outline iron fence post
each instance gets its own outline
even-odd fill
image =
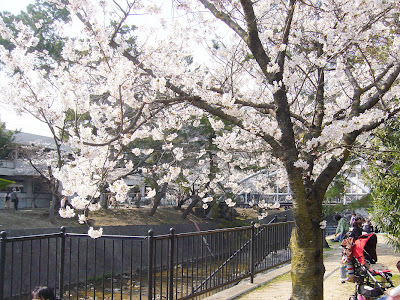
[[[154,232],[151,228],[148,232],[148,300],[152,300],[153,298],[152,292],[153,288],[153,266],[154,246]]]
[[[59,284],[59,299],[61,299],[63,298],[64,288],[64,280],[65,260],[65,243],[66,231],[66,227],[62,226],[61,229],[61,238],[60,253],[60,257]]]
[[[254,268],[255,260],[254,256],[255,248],[255,223],[253,220],[251,223],[251,237],[250,262],[250,282],[253,283],[254,281]]]
[[[169,288],[168,293],[169,291],[168,299],[171,300],[173,299],[173,285],[174,261],[174,252],[175,234],[175,230],[174,228],[170,228],[170,232],[169,236],[170,242],[169,261],[169,276],[168,281],[169,279],[168,286]]]
[[[5,231],[1,231],[0,236],[0,299],[3,299],[4,288],[5,268],[6,248],[6,244],[7,234]]]

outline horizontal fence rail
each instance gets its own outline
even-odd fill
[[[84,234],[66,233],[65,227],[58,233],[32,236],[8,237],[5,232],[0,232],[0,299],[30,299],[30,292],[37,286],[51,286],[59,298],[70,299],[200,299],[208,294],[233,285],[246,278],[252,280],[256,274],[290,261],[289,241],[294,222],[285,222],[257,226],[251,226],[177,234],[172,227],[168,235],[155,235],[151,229],[147,236],[136,236],[104,235],[97,239],[93,239]]]

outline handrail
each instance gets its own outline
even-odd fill
[[[244,244],[236,251],[224,262],[211,274],[204,280],[201,282],[199,286],[193,289],[190,295],[194,293],[199,289],[205,284],[214,276],[225,266],[226,266],[228,262],[229,262],[239,253],[248,245],[251,243],[251,239]],[[263,227],[260,231],[256,233],[255,237],[256,237],[264,231],[267,227],[264,226],[269,225],[274,222],[277,218],[277,216],[274,216],[274,218],[270,220],[267,224],[263,225]],[[250,226],[249,225],[249,229],[251,229],[254,227]]]
[[[210,234],[227,232],[238,231],[242,231],[247,229],[251,229],[251,226],[245,226],[241,227],[237,227],[227,228],[218,229],[208,230],[197,232],[188,232],[175,234],[175,237],[181,237],[194,236]],[[169,238],[169,234],[163,234],[161,235],[155,235],[154,238],[157,239],[167,239]]]
[[[37,240],[47,238],[55,238],[63,236],[61,232],[59,233],[44,234],[36,235],[21,236],[15,237],[6,237],[8,238],[4,241],[7,242],[13,242],[31,240]],[[0,234],[3,232],[5,232],[6,231],[2,231]]]
[[[139,239],[144,240],[148,239],[148,236],[138,236],[120,235],[102,235],[101,238],[109,239]],[[90,237],[86,234],[72,233],[66,233],[66,236],[86,237]]]
[[[85,298],[90,291],[94,298],[102,296],[110,284],[113,291],[113,285],[120,285],[118,293],[122,294],[123,288],[129,289],[130,297],[137,292],[133,288],[138,283],[139,289],[138,293],[147,299],[154,299],[155,294],[170,299],[189,299],[237,282],[249,277],[253,278],[256,273],[276,265],[276,260],[265,259],[267,252],[283,250],[278,263],[290,260],[290,252],[287,248],[286,240],[290,235],[292,222],[276,223],[280,218],[276,215],[268,223],[256,228],[253,224],[249,226],[176,234],[172,228],[170,234],[157,236],[153,234],[145,236],[104,235],[98,239],[91,240],[87,234],[77,233],[66,233],[64,227],[57,233],[14,237],[8,238],[5,231],[0,236],[0,299],[12,295],[26,295],[31,289],[31,285],[44,282],[53,287],[59,297],[67,295],[75,297],[79,290]],[[201,238],[207,238],[212,251],[208,253]],[[257,247],[266,243],[272,243],[270,247]],[[92,279],[98,282],[97,286],[89,284]],[[27,285],[22,286],[22,282],[28,282]],[[183,276],[190,272],[192,276]],[[277,248],[272,247],[276,242]]]

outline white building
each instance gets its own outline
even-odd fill
[[[0,177],[6,179],[14,181],[15,183],[0,191],[0,204],[0,209],[4,209],[4,199],[6,192],[16,188],[19,193],[19,208],[49,207],[49,202],[51,199],[50,185],[45,180],[41,178],[39,173],[29,164],[29,162],[22,158],[27,151],[33,151],[40,148],[42,149],[55,150],[55,144],[53,139],[49,137],[26,133],[21,133],[14,134],[14,143],[18,145],[8,159],[4,160],[0,160]]]

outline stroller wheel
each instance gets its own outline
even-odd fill
[[[366,285],[360,285],[358,288],[358,293],[363,296],[366,297],[378,297],[382,295],[383,295],[383,291],[378,287],[374,287],[376,288]]]
[[[357,300],[355,295],[351,295],[349,298],[349,300]]]

